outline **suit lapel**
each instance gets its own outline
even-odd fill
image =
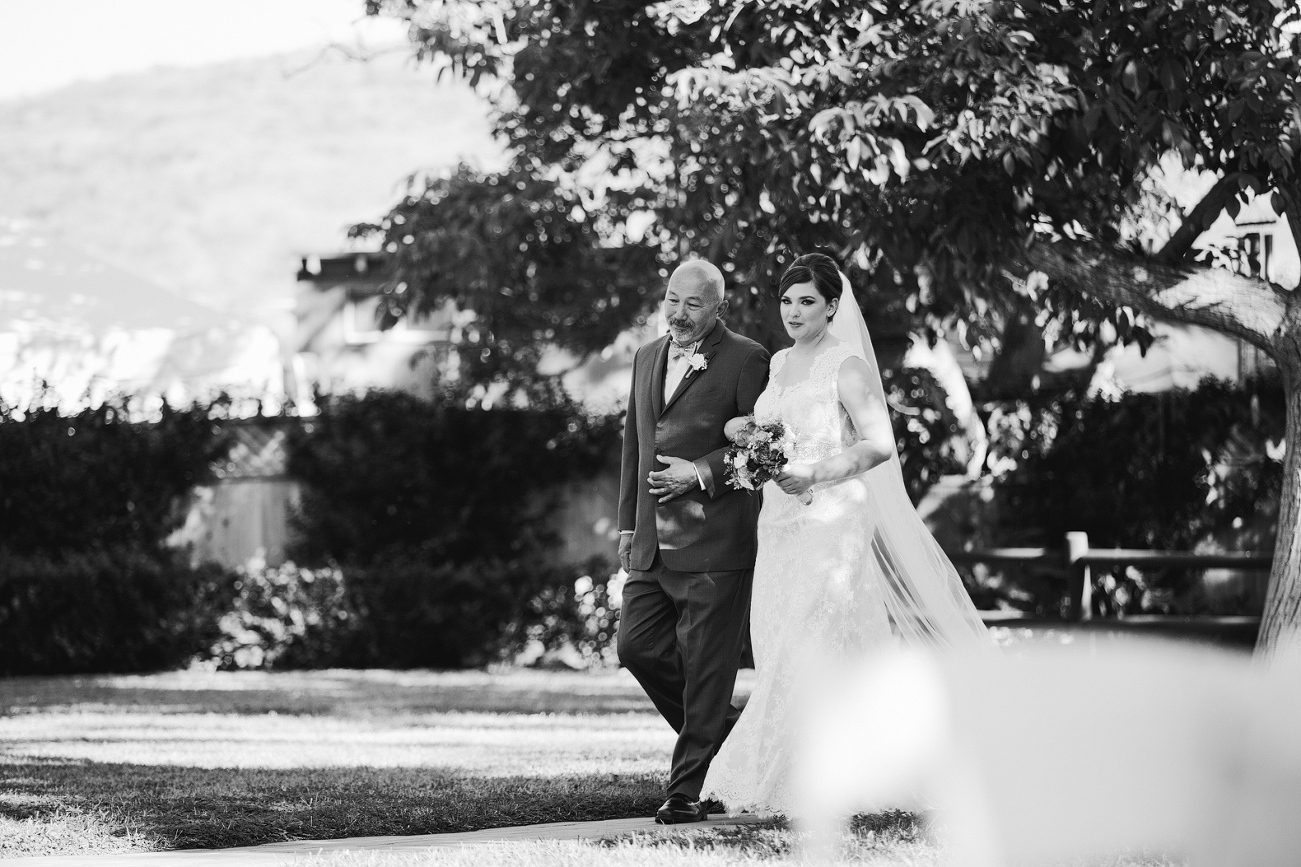
[[[720,320],[702,341],[697,351],[704,357],[707,363],[705,369],[699,370],[689,367],[673,394],[661,410],[661,414],[674,404],[695,381],[705,374],[708,368],[708,363],[713,357],[717,350],[717,346],[725,328]],[[661,371],[660,390],[662,394],[666,364],[657,368]],[[663,351],[667,360],[667,343]]]
[[[654,356],[654,362],[651,373],[651,400],[656,418],[665,410],[664,391],[669,340],[666,335]]]

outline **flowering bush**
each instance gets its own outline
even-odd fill
[[[234,602],[218,621],[219,639],[213,643],[200,663],[219,669],[306,668],[344,664],[361,624],[347,594],[343,573],[337,568],[307,569],[291,562],[269,568],[264,562],[252,561],[238,572]]]
[[[584,565],[576,576],[571,572],[567,579],[550,582],[530,600],[522,616],[506,635],[503,648],[508,655],[538,656],[547,651],[571,650],[584,666],[612,666],[617,664],[615,643],[622,588],[627,574],[614,572],[608,560],[598,557]]]

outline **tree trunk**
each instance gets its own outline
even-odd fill
[[[1275,341],[1274,357],[1281,373],[1286,405],[1286,450],[1273,563],[1257,646],[1257,655],[1267,660],[1291,645],[1301,644],[1301,529],[1298,525],[1301,520],[1301,330],[1294,325],[1288,334]]]

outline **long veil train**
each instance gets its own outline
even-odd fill
[[[874,501],[874,513],[878,518],[870,550],[884,576],[886,605],[895,631],[906,646],[942,651],[993,646],[990,637],[954,566],[924,524],[908,496],[896,448],[889,460],[870,471],[869,495]],[[883,406],[887,406],[885,390],[869,332],[847,277],[841,272],[842,298],[828,331],[859,354],[872,369],[871,386]]]

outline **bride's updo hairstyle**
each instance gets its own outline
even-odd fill
[[[816,292],[828,303],[841,297],[842,289],[842,282],[838,265],[831,257],[820,253],[812,253],[799,256],[787,269],[780,282],[778,297],[782,297],[792,286],[807,283],[811,283]]]

